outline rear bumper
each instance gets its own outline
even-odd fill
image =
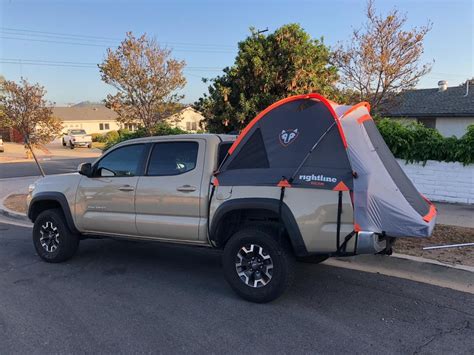
[[[365,231],[361,231],[357,233],[356,239],[355,254],[377,254],[382,252],[388,249],[392,245],[387,238],[375,233]]]

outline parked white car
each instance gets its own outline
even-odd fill
[[[92,139],[91,135],[87,134],[85,130],[81,129],[69,129],[62,139],[62,146],[69,146],[72,150],[76,147],[85,147],[92,148]]]
[[[4,146],[2,136],[0,136],[0,152],[4,152]]]

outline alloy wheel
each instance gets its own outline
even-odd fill
[[[54,225],[52,221],[48,221],[41,226],[40,233],[41,236],[39,240],[41,245],[47,252],[52,253],[56,251],[60,243],[59,236],[59,232],[58,228]]]
[[[265,251],[263,247],[257,244],[248,244],[242,247],[241,247],[236,256],[235,265],[237,273],[241,280],[248,286],[255,288],[266,286],[271,281],[273,274],[273,261],[270,255]]]

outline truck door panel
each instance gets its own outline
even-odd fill
[[[203,176],[203,169],[205,154],[205,141],[201,139],[186,139],[181,141],[174,139],[168,142],[164,141],[155,143],[151,152],[147,169],[144,176],[139,178],[135,197],[136,215],[136,225],[139,234],[143,236],[194,241],[198,240],[201,217],[200,205],[201,199],[201,187]]]

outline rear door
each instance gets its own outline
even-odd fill
[[[139,176],[143,171],[147,148],[145,144],[131,144],[114,149],[97,162],[93,167],[94,177],[83,176],[79,184],[76,196],[76,222],[80,230],[88,232],[95,232],[111,234],[136,235],[137,231],[135,224],[135,192]]]
[[[200,207],[201,193],[200,189],[203,177],[203,168],[205,156],[206,141],[202,139],[182,139],[184,140],[162,141],[154,144],[151,151],[145,175],[139,178],[136,193],[136,225],[139,234],[143,236],[179,240],[197,241],[199,237],[199,226],[202,221]]]

